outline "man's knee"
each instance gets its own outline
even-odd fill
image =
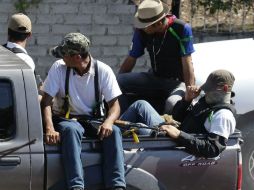
[[[122,88],[120,89],[127,90],[132,90],[133,87],[136,87],[137,83],[136,85],[137,82],[135,82],[139,79],[137,79],[139,75],[140,74],[134,73],[123,73],[121,74],[120,74],[116,77],[119,85]]]
[[[143,100],[138,100],[134,102],[135,105],[139,107],[141,107],[147,103],[147,101]]]
[[[133,103],[133,107],[134,107],[138,110],[144,110],[148,108],[148,107],[152,107],[151,106],[147,101],[143,100],[138,100]]]
[[[60,133],[67,135],[76,135],[74,134],[82,135],[84,131],[83,127],[77,122],[67,122],[63,121],[65,122],[61,122],[57,125],[59,125],[59,129]]]

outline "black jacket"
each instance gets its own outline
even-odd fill
[[[228,109],[235,115],[236,112],[234,106],[230,104],[224,104],[210,105],[205,102],[205,98],[203,97],[193,106],[191,102],[187,102],[183,100],[179,101],[175,106],[173,110],[173,118],[181,122],[181,128],[180,126],[181,132],[179,137],[177,140],[179,144],[185,147],[190,153],[195,154],[199,156],[210,157],[216,157],[226,148],[226,144],[227,140],[223,137],[216,134],[210,133],[205,129],[204,124],[209,115],[221,109]],[[205,134],[205,139],[199,139],[195,137],[189,133],[201,134]]]

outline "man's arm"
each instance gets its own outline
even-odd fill
[[[98,131],[98,135],[99,134],[101,140],[106,137],[110,136],[112,132],[112,126],[116,119],[118,119],[120,114],[120,106],[117,98],[114,98],[107,103],[109,108],[107,117],[103,123],[100,127]]]
[[[181,131],[179,136],[177,139],[178,143],[183,146],[186,147],[186,150],[193,154],[200,156],[207,157],[205,158],[210,158],[218,156],[226,147],[226,139],[223,137],[219,135],[211,133],[209,133],[207,138],[203,139],[199,139],[190,134]]]
[[[60,134],[56,131],[55,130],[53,125],[52,116],[52,112],[51,107],[53,99],[54,98],[44,92],[41,103],[43,116],[44,125],[45,129],[46,137],[45,139],[47,144],[55,144],[59,142],[60,142]]]
[[[145,45],[143,44],[141,34],[139,29],[135,29],[132,41],[132,43],[128,56],[124,61],[119,70],[119,73],[126,73],[131,72],[136,63],[137,58],[138,58],[145,54],[144,53]]]
[[[119,73],[126,73],[131,72],[136,63],[136,58],[132,57],[133,56],[128,56],[124,61],[119,70]]]
[[[198,86],[187,86],[186,89],[185,97],[181,100],[179,100],[176,104],[173,109],[172,115],[175,120],[182,122],[188,113],[188,111],[186,110],[190,109],[191,104],[193,99],[197,97],[200,94],[201,90]]]
[[[162,126],[161,126],[160,130],[165,131],[170,137],[174,139],[182,146],[184,146],[189,153],[194,154],[198,156],[202,156],[208,158],[210,158],[218,156],[226,147],[226,140],[224,137],[211,133],[209,133],[207,138],[203,139],[199,139],[190,134],[181,131],[173,126],[169,125],[164,125]]]
[[[190,86],[195,85],[195,81],[194,70],[192,60],[191,53],[190,55],[186,55],[181,58],[182,60],[183,76],[186,88],[188,86]]]

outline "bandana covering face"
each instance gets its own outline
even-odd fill
[[[230,103],[231,96],[231,92],[226,92],[226,93],[223,91],[209,91],[211,92],[207,92],[205,95],[205,99],[208,104],[212,104],[225,103]]]

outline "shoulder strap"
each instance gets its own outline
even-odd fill
[[[168,30],[178,41],[182,52],[184,55],[186,53],[185,48],[183,44],[182,40],[172,27],[169,27]]]
[[[16,47],[12,48],[7,47],[7,44],[5,44],[2,46],[16,54],[18,53],[22,53],[26,54],[26,52],[25,52],[21,49]]]
[[[69,67],[67,67],[66,71],[65,86],[65,92],[64,103],[62,108],[63,112],[64,110],[65,118],[67,118],[68,120],[70,112],[69,99],[69,80],[71,68]]]
[[[69,95],[69,82],[70,72],[71,68],[69,67],[67,67],[66,71],[65,84],[65,96],[68,95]]]
[[[98,72],[98,65],[97,60],[94,60],[95,71],[94,84],[95,90],[95,94],[96,104],[100,102],[100,98],[99,87]]]
[[[101,94],[99,87],[98,70],[98,64],[97,60],[94,60],[95,72],[94,82],[95,92],[95,98],[96,102],[93,112],[94,117],[97,118],[101,118],[99,119],[105,118],[107,110],[107,108],[105,108],[105,102],[103,102]]]
[[[186,38],[181,38],[179,34],[178,35],[176,31],[173,27],[169,27],[168,30],[178,41],[182,52],[184,55],[186,52],[186,48],[185,50],[184,42],[187,42],[192,40],[193,38],[193,36],[185,37]],[[183,28],[185,24],[183,21],[182,21],[178,19],[175,19],[174,22],[175,23],[182,26]]]

